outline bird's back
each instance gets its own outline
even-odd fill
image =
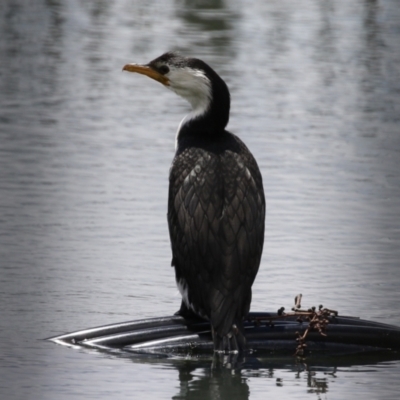
[[[168,219],[172,250],[177,282],[187,306],[200,315],[209,318],[216,332],[222,337],[230,331],[233,323],[241,323],[242,318],[248,313],[251,300],[251,286],[258,271],[264,239],[265,202],[261,175],[256,162],[249,149],[235,136],[225,131],[217,137],[207,137],[201,136],[182,139],[171,167],[170,176]]]

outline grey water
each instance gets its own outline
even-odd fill
[[[174,135],[189,105],[156,82],[121,70],[127,62],[145,63],[171,49],[205,60],[224,78],[231,90],[232,103],[229,129],[241,137],[256,156],[263,176],[267,202],[265,249],[260,270],[253,288],[252,310],[268,311],[291,306],[295,295],[302,292],[305,306],[322,304],[346,314],[400,326],[400,3],[396,0],[311,0],[295,1],[183,0],[133,0],[111,1],[3,0],[0,4],[0,390],[1,399],[169,399],[262,399],[266,398],[311,399],[398,399],[400,362],[395,360],[326,360],[320,363],[287,359],[234,370],[212,368],[208,361],[194,359],[160,360],[125,357],[58,346],[41,339],[74,330],[147,317],[170,315],[178,309],[180,298],[175,285],[166,220],[168,169],[174,153]]]

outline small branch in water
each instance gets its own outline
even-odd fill
[[[297,320],[301,325],[304,321],[308,321],[308,326],[303,334],[296,332],[297,337],[296,340],[298,344],[294,356],[303,357],[307,346],[306,341],[309,332],[314,331],[318,331],[320,335],[327,337],[326,331],[329,321],[329,317],[333,317],[338,315],[337,311],[325,308],[321,304],[316,310],[316,307],[312,307],[307,310],[301,310],[301,304],[302,294],[300,294],[295,297],[295,304],[291,312],[285,314],[285,308],[281,307],[277,312],[277,316],[269,316],[268,318],[262,317],[254,318],[254,322],[256,326],[260,326],[263,321],[266,321],[267,325],[273,327],[273,321],[276,320],[297,316]]]

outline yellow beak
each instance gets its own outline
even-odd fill
[[[123,68],[124,71],[134,72],[145,75],[163,84],[164,85],[169,86],[169,82],[168,78],[158,72],[150,67],[146,66],[147,65],[131,64],[126,64]]]

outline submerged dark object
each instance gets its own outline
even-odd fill
[[[213,354],[213,342],[209,322],[200,320],[185,320],[181,315],[132,321],[83,330],[50,338],[53,342],[65,345],[75,345],[106,350],[118,350],[140,354],[167,356],[208,355]],[[355,317],[341,316],[329,316],[324,336],[315,329],[308,332],[306,341],[307,345],[305,355],[346,355],[358,353],[367,353],[385,350],[396,351],[400,350],[400,327],[360,319]],[[279,317],[277,312],[252,312],[244,323],[248,352],[254,355],[295,355],[298,344],[297,338],[305,332],[310,325],[305,322],[299,322],[297,315]]]

